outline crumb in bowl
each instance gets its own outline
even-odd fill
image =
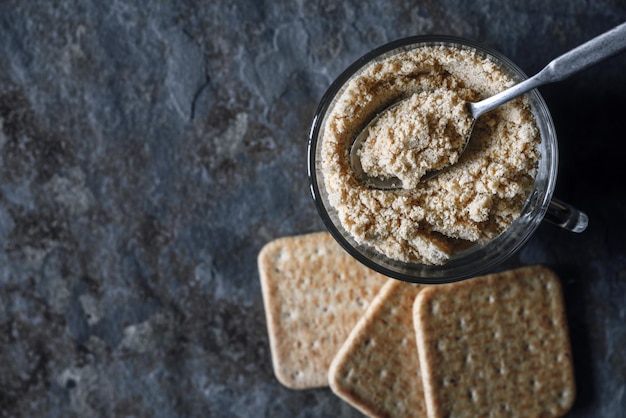
[[[462,124],[456,132],[444,120],[466,121],[461,103],[481,100],[514,84],[514,80],[494,62],[470,49],[443,45],[429,45],[383,57],[368,64],[351,78],[330,106],[322,128],[321,168],[330,205],[335,209],[342,227],[360,244],[367,245],[394,260],[434,265],[444,264],[457,252],[498,236],[518,217],[527,198],[533,189],[539,158],[540,133],[528,101],[524,97],[513,100],[476,120],[466,151],[459,157],[459,132],[467,128]],[[360,151],[363,169],[371,175],[399,177],[404,183],[400,190],[380,190],[371,188],[355,179],[350,167],[348,154],[355,137],[372,116],[404,97],[407,103],[395,107],[395,114],[381,116],[379,132],[367,140]],[[424,172],[450,163],[455,163],[436,177],[424,182],[419,181]],[[414,115],[415,108],[446,116],[434,122]],[[438,140],[424,144],[425,133]],[[422,151],[410,152],[405,145]]]

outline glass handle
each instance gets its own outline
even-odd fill
[[[546,213],[544,219],[549,222],[572,232],[581,233],[588,227],[588,217],[585,213],[562,201],[553,198],[549,205]]]

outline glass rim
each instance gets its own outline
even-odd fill
[[[536,89],[527,93],[531,99],[531,107],[541,133],[541,148],[547,140],[548,155],[541,155],[541,162],[547,157],[549,171],[543,195],[537,196],[536,179],[534,188],[527,200],[522,213],[533,199],[540,198],[540,202],[534,202],[538,208],[520,235],[508,238],[505,234],[513,224],[497,237],[490,240],[485,246],[492,244],[498,249],[504,239],[512,240],[506,251],[502,251],[469,270],[452,274],[443,274],[447,263],[441,266],[432,266],[389,259],[385,266],[374,260],[348,241],[331,217],[324,201],[317,174],[316,157],[319,135],[323,125],[324,118],[334,99],[348,80],[374,59],[385,55],[433,45],[446,45],[459,46],[472,49],[493,59],[511,75],[518,77],[520,82],[528,77],[516,64],[497,50],[468,39],[446,35],[420,35],[398,39],[373,49],[356,60],[341,73],[331,84],[322,97],[315,113],[310,127],[307,150],[307,166],[310,190],[318,212],[328,231],[344,250],[367,267],[389,277],[409,282],[429,284],[447,283],[466,279],[486,272],[501,263],[519,250],[528,240],[542,221],[553,194],[556,181],[558,165],[558,147],[556,134],[551,115],[543,98]],[[432,269],[434,274],[424,275],[423,272]],[[518,217],[514,222],[521,222]],[[415,274],[419,270],[422,274]]]

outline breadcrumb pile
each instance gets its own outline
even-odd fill
[[[522,96],[482,116],[476,121],[466,151],[460,155],[465,140],[463,133],[470,129],[472,121],[465,104],[488,97],[514,84],[513,80],[491,60],[470,49],[445,46],[423,46],[371,62],[352,77],[329,108],[322,129],[321,169],[330,204],[335,208],[342,226],[360,244],[364,244],[395,260],[427,264],[444,264],[456,252],[482,241],[492,239],[504,231],[519,214],[533,187],[539,159],[540,134],[528,102]],[[356,136],[373,117],[387,108],[374,125],[360,152],[361,163],[366,174],[382,177],[399,177],[404,186],[397,190],[379,190],[371,188],[355,179],[349,163],[349,150]],[[450,165],[441,174],[425,182],[419,181],[424,173]]]

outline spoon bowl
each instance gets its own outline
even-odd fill
[[[393,190],[403,188],[403,181],[397,177],[393,176],[376,176],[368,174],[362,165],[360,153],[365,143],[370,137],[370,128],[376,125],[380,118],[388,112],[401,105],[403,101],[401,100],[392,104],[383,111],[378,113],[356,137],[350,149],[349,157],[351,168],[356,179],[369,187],[384,190]],[[458,155],[457,160],[465,151],[469,143],[475,122],[476,118],[471,114],[472,122],[463,137],[460,148],[457,149]],[[435,177],[452,165],[452,163],[442,168],[429,170],[420,177],[420,182],[425,182]],[[472,109],[468,105],[468,110]]]

